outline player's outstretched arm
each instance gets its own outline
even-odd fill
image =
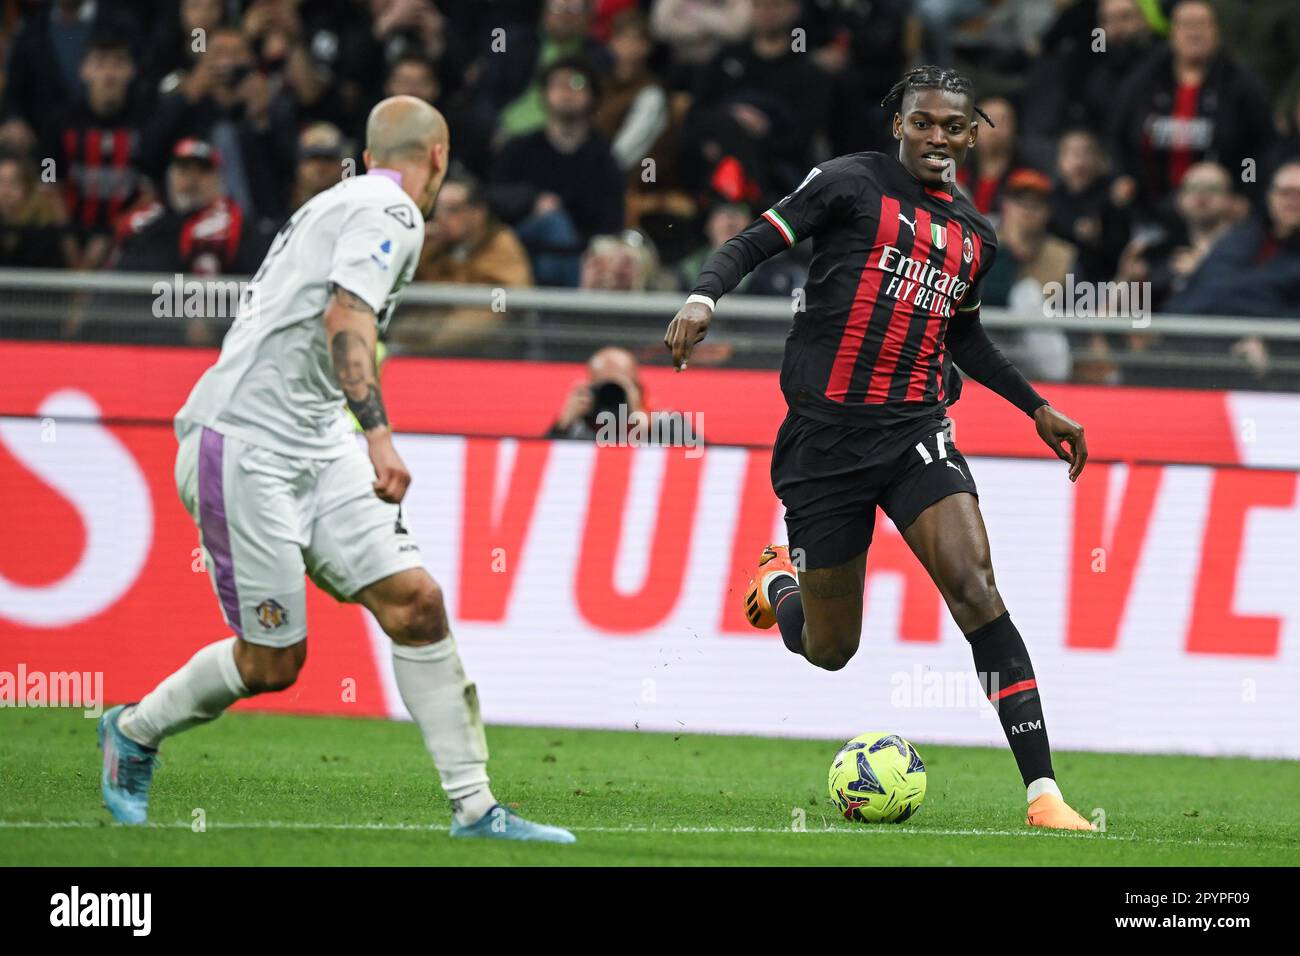
[[[350,409],[365,433],[371,460],[376,472],[375,492],[381,499],[394,503],[401,501],[410,482],[410,475],[393,446],[387,413],[383,403],[376,360],[377,333],[375,311],[362,299],[339,285],[332,284],[324,318],[327,341],[337,380]]]
[[[693,348],[705,337],[716,306],[716,300],[736,287],[743,278],[764,261],[788,248],[786,241],[767,219],[759,218],[747,228],[718,247],[704,263],[692,293],[670,324],[664,338],[665,345],[672,353],[674,368],[678,371],[684,370]]]
[[[795,190],[766,211],[748,227],[715,249],[704,264],[686,303],[671,322],[664,339],[665,345],[672,352],[674,367],[683,371],[695,345],[705,337],[719,298],[732,290],[761,263],[793,246],[799,241],[841,224],[852,208],[865,182],[861,170],[852,157],[841,157],[813,168]]]
[[[1087,458],[1087,449],[1083,426],[1050,406],[1015,366],[988,337],[983,327],[976,307],[971,313],[955,315],[946,332],[945,345],[956,365],[973,379],[1001,396],[1034,418],[1038,435],[1060,459],[1070,464],[1069,479],[1075,482],[1082,471]]]

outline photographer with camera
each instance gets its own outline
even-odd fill
[[[224,191],[253,218],[282,222],[289,212],[288,203],[297,160],[296,113],[292,96],[284,87],[282,77],[262,70],[246,37],[237,27],[221,27],[206,34],[206,50],[197,56],[193,68],[169,79],[175,86],[164,90],[152,118],[142,131],[140,146],[141,167],[158,182],[162,181],[175,142],[192,137],[211,143],[223,156],[222,176]]]
[[[670,413],[650,410],[646,406],[644,389],[640,381],[638,361],[629,350],[615,346],[606,346],[594,353],[588,361],[588,377],[574,382],[559,416],[544,437],[595,440],[602,431],[602,421],[625,424],[629,435],[639,433],[647,436],[646,444],[686,444],[679,419]]]

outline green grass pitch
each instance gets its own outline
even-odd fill
[[[1001,750],[936,746],[915,740],[929,771],[927,802],[911,821],[890,827],[850,824],[835,816],[824,789],[829,762],[841,742],[510,727],[489,727],[494,792],[529,817],[574,828],[580,841],[574,846],[519,845],[488,841],[453,841],[445,835],[450,814],[417,731],[411,723],[236,713],[167,741],[155,783],[149,828],[112,825],[100,802],[94,721],[73,710],[0,710],[0,864],[119,865],[621,865],[1293,865],[1300,856],[1300,762],[1059,752],[1055,766],[1067,797],[1086,817],[1105,810],[1104,834],[1050,833],[1024,827],[1024,794],[1010,754]],[[193,832],[196,808],[206,817],[206,832]]]

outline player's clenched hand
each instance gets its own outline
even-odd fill
[[[1042,405],[1035,412],[1034,417],[1038,434],[1060,459],[1070,463],[1069,479],[1075,482],[1083,469],[1087,459],[1087,448],[1083,426],[1048,405]]]
[[[390,503],[400,503],[403,498],[410,483],[411,475],[393,446],[390,435],[386,432],[372,436],[368,434],[370,458],[376,474],[376,480],[373,485],[374,491],[380,499]]]
[[[664,340],[665,346],[672,352],[673,364],[677,371],[684,370],[694,346],[704,339],[713,316],[712,310],[706,305],[700,302],[690,302],[683,306],[669,325]]]

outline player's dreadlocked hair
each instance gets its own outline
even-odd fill
[[[909,71],[893,86],[881,101],[881,107],[886,107],[891,103],[897,101],[901,108],[901,102],[906,93],[912,90],[935,89],[958,94],[964,94],[973,97],[973,84],[967,77],[955,70],[931,65],[925,65]],[[995,125],[984,111],[975,106],[975,112],[991,127]]]

